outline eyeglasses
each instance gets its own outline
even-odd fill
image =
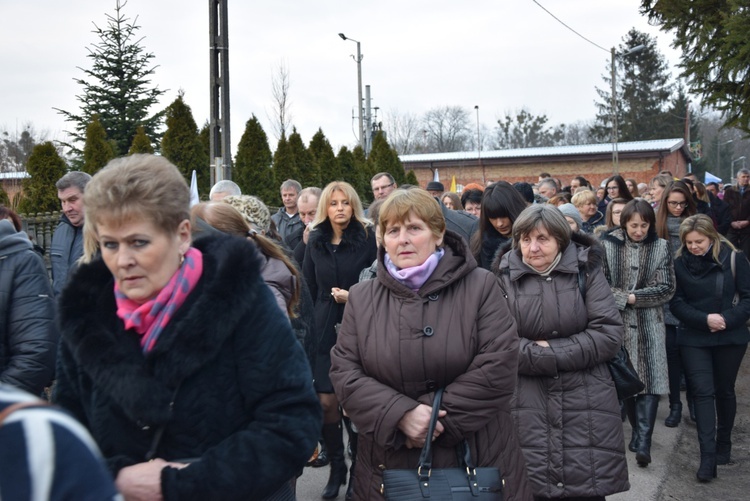
[[[667,204],[671,207],[675,208],[679,207],[683,208],[687,207],[688,203],[686,202],[668,201]]]
[[[620,187],[617,186],[610,186],[606,187],[606,189],[607,191],[616,190]]]
[[[392,183],[382,186],[372,188],[373,192],[378,192],[386,190],[386,189],[391,187],[394,185],[393,181]]]

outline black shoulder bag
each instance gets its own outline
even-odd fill
[[[617,392],[618,400],[623,400],[631,397],[639,393],[645,389],[645,385],[640,379],[631,361],[628,353],[623,344],[613,358],[607,362]],[[585,302],[586,292],[586,288],[585,273],[579,266],[578,279],[580,292]]]
[[[465,439],[460,446],[458,456],[463,464],[458,467],[441,469],[432,468],[432,438],[437,421],[442,399],[443,389],[439,389],[435,395],[426,441],[421,453],[417,469],[404,469],[384,470],[383,475],[383,493],[387,501],[414,501],[436,499],[444,501],[503,501],[502,487],[504,482],[498,469],[494,467],[475,467],[471,457],[470,447]]]

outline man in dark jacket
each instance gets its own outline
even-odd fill
[[[84,221],[83,195],[86,185],[92,177],[88,173],[73,171],[65,175],[57,181],[56,185],[63,212],[58,226],[53,235],[50,253],[54,294],[58,297],[75,267],[76,262],[83,255],[83,236],[82,232]]]
[[[297,205],[297,199],[299,194],[302,189],[300,183],[292,179],[288,179],[282,183],[280,190],[283,206],[279,209],[277,213],[272,215],[271,218],[275,226],[278,233],[284,242],[297,228],[304,226],[300,218]]]
[[[54,306],[51,287],[42,259],[33,249],[33,245],[25,234],[17,231],[10,220],[0,220],[0,383],[6,383],[37,395],[53,380],[58,333],[54,321]]]
[[[732,243],[747,255],[750,255],[750,170],[743,168],[738,171],[737,176],[737,185],[734,190],[725,192],[725,196],[724,201],[728,203],[730,209],[732,221],[727,235]]]

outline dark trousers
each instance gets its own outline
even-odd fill
[[[682,363],[694,401],[697,430],[701,453],[716,453],[716,443],[731,443],[731,431],[733,427],[736,411],[735,380],[748,345],[724,345],[726,346],[703,347],[681,346]]]
[[[739,249],[737,250],[742,250],[746,256],[750,256],[750,233],[744,232],[740,233],[735,230],[730,228],[727,235],[728,239]]]
[[[665,327],[665,339],[668,373],[669,395],[669,404],[680,404],[680,382],[682,370],[682,366],[680,354],[680,348],[677,342],[677,326],[667,324]]]

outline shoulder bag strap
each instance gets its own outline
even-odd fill
[[[50,405],[42,401],[35,401],[31,402],[20,402],[10,405],[3,410],[0,414],[0,428],[8,416],[14,412],[23,408],[36,407],[42,407]]]
[[[432,453],[431,449],[432,445],[432,438],[437,422],[442,400],[443,388],[439,388],[435,393],[432,409],[432,412],[427,434],[425,441],[419,460],[418,473],[421,481],[423,476],[428,479],[432,463]]]
[[[578,272],[578,280],[579,290],[585,302],[586,296],[586,276],[585,271],[581,267],[579,263]]]

